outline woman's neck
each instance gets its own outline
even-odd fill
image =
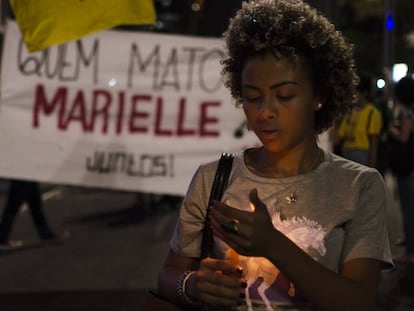
[[[263,147],[253,149],[246,153],[245,158],[245,163],[250,170],[257,175],[264,177],[277,177],[275,178],[289,177],[309,172],[316,168],[323,160],[323,153],[316,143],[314,145],[309,147],[302,151],[292,151],[276,153],[272,153],[268,151]]]

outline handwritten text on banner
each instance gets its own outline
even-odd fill
[[[0,142],[0,177],[29,179],[47,182],[159,193],[184,194],[194,172],[200,164],[217,159],[221,152],[236,152],[245,147],[258,144],[253,135],[244,130],[242,110],[236,107],[222,81],[220,60],[224,57],[223,43],[220,39],[202,38],[141,32],[105,31],[62,45],[55,46],[37,53],[29,53],[23,42],[17,25],[10,21],[7,26],[3,53],[1,79]],[[235,132],[243,134],[241,138],[236,137]]]

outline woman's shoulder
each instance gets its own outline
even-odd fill
[[[384,191],[385,185],[381,174],[375,168],[369,167],[353,161],[344,158],[338,155],[328,152],[329,158],[321,169],[318,178],[319,182],[324,185],[328,185],[332,191],[339,195],[350,196],[354,193],[358,193],[362,189],[373,189],[372,191],[380,196],[379,192]]]
[[[369,167],[356,162],[345,158],[339,155],[335,154],[330,151],[325,151],[326,155],[325,160],[327,164],[328,170],[333,174],[338,175],[338,177],[346,175],[371,175],[375,176],[381,174],[375,168]]]

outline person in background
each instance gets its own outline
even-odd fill
[[[0,224],[0,251],[8,251],[15,250],[23,246],[23,242],[20,240],[10,240],[10,235],[14,221],[23,203],[27,203],[40,238],[46,242],[59,242],[64,240],[69,237],[69,232],[66,231],[62,233],[54,233],[48,223],[43,211],[43,205],[40,191],[38,183],[33,181],[17,180],[11,180],[10,183],[7,197],[5,207],[2,213]]]
[[[378,110],[380,111],[382,119],[382,126],[381,130],[378,144],[376,165],[375,168],[380,172],[383,177],[390,171],[388,160],[388,154],[387,150],[388,146],[388,130],[390,126],[394,121],[394,115],[392,107],[392,101],[385,97],[381,89],[376,91],[373,98],[373,103]]]
[[[403,223],[404,237],[398,244],[404,245],[406,253],[399,260],[414,263],[414,114],[413,110],[414,106],[414,78],[407,76],[398,81],[395,86],[394,91],[396,102],[396,110],[398,111],[395,122],[389,127],[388,136],[389,134],[390,162],[390,166],[393,173],[396,178]]]
[[[382,117],[380,112],[371,101],[372,80],[370,76],[366,74],[361,74],[359,83],[357,87],[357,105],[343,118],[338,127],[338,131],[337,138],[339,139],[341,147],[341,155],[350,160],[375,168],[377,167],[378,148],[382,126]]]
[[[208,202],[218,161],[202,164],[194,175],[182,204],[167,258],[159,273],[158,294],[180,306],[218,310],[277,310],[281,308],[300,310],[374,310],[381,270],[393,266],[387,232],[385,185],[377,170],[343,158],[319,147],[317,137],[353,106],[357,82],[352,47],[324,16],[301,0],[257,0],[245,2],[232,19],[224,36],[228,55],[223,61],[225,82],[237,104],[242,107],[250,128],[261,141],[261,146],[244,150],[235,156],[228,184],[221,201]],[[214,248],[210,257],[200,258],[201,241],[208,205],[211,210],[209,219],[214,236]]]

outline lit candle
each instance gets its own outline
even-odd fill
[[[239,254],[231,248],[230,249],[230,262],[235,265],[238,266],[239,264]]]

